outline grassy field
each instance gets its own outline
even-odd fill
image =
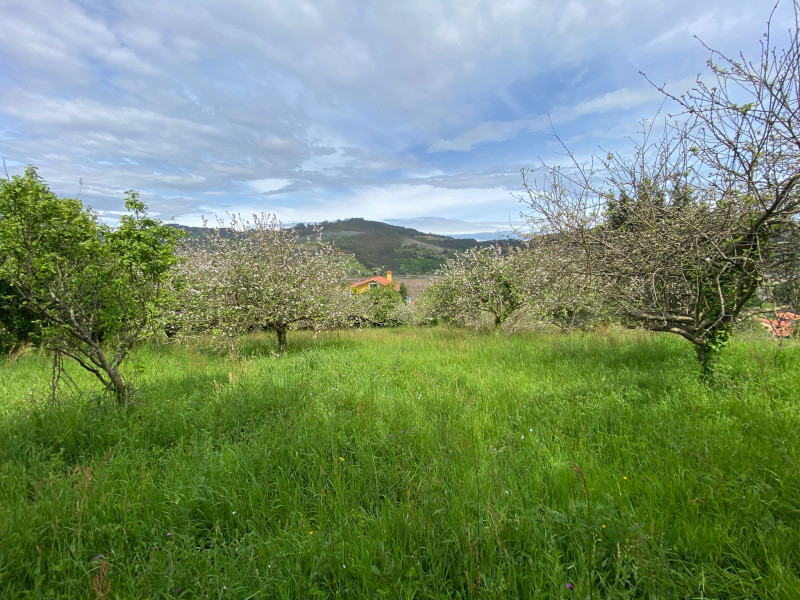
[[[504,337],[442,328],[290,334],[290,352],[276,357],[272,336],[243,339],[238,359],[196,347],[142,348],[132,361],[137,387],[136,404],[124,411],[81,398],[46,404],[49,361],[34,352],[0,363],[0,598],[800,598],[800,347],[792,341],[779,352],[771,341],[734,340],[710,386],[699,383],[692,347],[676,337],[635,332]],[[72,374],[88,389],[94,384],[77,371]]]

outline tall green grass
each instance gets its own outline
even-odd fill
[[[135,404],[124,412],[82,397],[46,403],[49,361],[33,352],[0,366],[0,597],[9,598],[573,598],[800,598],[800,448],[799,435],[800,348],[792,342],[780,351],[768,341],[737,340],[724,355],[713,383],[701,384],[692,348],[677,338],[643,333],[499,336],[444,329],[293,333],[288,354],[277,356],[271,336],[242,339],[237,359],[196,346],[145,347],[133,358],[137,389]],[[73,370],[77,383],[90,389],[92,380]]]

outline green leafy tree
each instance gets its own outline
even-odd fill
[[[405,283],[401,282],[398,287],[397,293],[398,293],[401,299],[405,302],[407,299],[409,294],[408,293],[408,289]]]
[[[68,356],[95,375],[114,396],[119,404],[125,404],[130,389],[120,368],[135,343],[146,335],[163,306],[165,285],[174,259],[174,245],[181,232],[147,216],[147,208],[134,191],[127,192],[125,204],[128,212],[114,228],[107,226],[78,200],[57,197],[37,174],[34,167],[28,167],[24,174],[0,183],[0,278],[10,283],[26,308],[40,320],[43,326],[42,343],[58,355]]]
[[[401,310],[405,303],[404,297],[390,286],[378,286],[356,295],[357,305],[360,303],[362,319],[375,326],[396,326],[402,324],[406,319]]]
[[[37,328],[37,317],[23,302],[11,283],[0,278],[0,350],[8,351],[21,344],[34,341],[36,337]]]

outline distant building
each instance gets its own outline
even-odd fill
[[[776,319],[759,318],[758,321],[771,332],[774,337],[788,338],[794,334],[796,322],[800,319],[800,315],[790,312],[781,312],[776,314]]]
[[[358,293],[362,293],[370,289],[391,286],[395,291],[399,291],[400,287],[399,284],[392,284],[392,271],[386,271],[386,277],[375,275],[366,279],[351,284],[351,288]]]

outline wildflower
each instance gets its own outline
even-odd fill
[[[339,457],[340,461],[344,461],[345,460],[344,457],[340,456]]]
[[[172,536],[172,532],[167,532],[166,536],[167,538],[171,538]]]
[[[605,529],[606,527],[605,523],[604,525],[603,523],[602,528]]]
[[[623,476],[623,480],[627,480],[628,478],[627,476]]]
[[[105,557],[101,554],[100,554],[96,556],[95,555],[94,560],[101,560]]]
[[[232,515],[236,515],[237,511],[232,511]]]
[[[567,582],[566,587],[568,590],[572,590],[574,589],[574,585],[572,583],[568,583]]]
[[[313,535],[314,532],[313,531],[309,531],[309,535]]]

